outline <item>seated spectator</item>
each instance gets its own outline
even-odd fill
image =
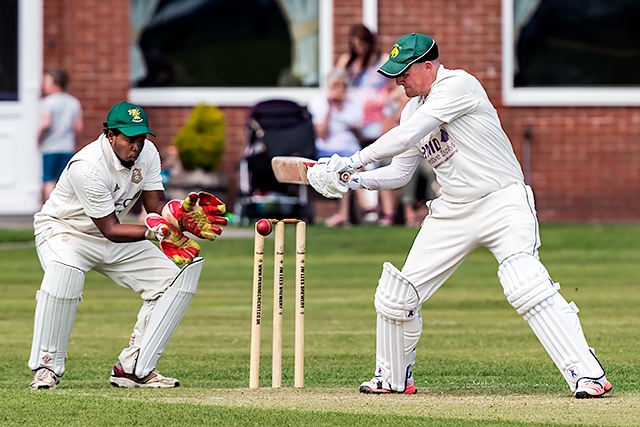
[[[363,116],[359,135],[361,147],[365,147],[384,133],[385,119],[383,110],[388,100],[388,94],[391,89],[396,87],[395,83],[378,73],[377,70],[385,61],[376,40],[376,34],[369,30],[365,25],[359,23],[351,26],[349,34],[349,51],[341,55],[336,63],[336,68],[344,68],[349,76],[348,94],[363,106]],[[370,223],[378,221],[382,225],[390,225],[393,221],[395,194],[392,190],[357,190],[356,195],[358,205],[362,207],[362,222]],[[375,162],[366,169],[373,169],[383,165]]]
[[[334,69],[327,77],[327,86],[328,92],[311,100],[308,106],[313,121],[316,134],[316,148],[318,158],[325,157],[331,157],[335,152],[342,156],[349,156],[360,149],[358,136],[363,115],[362,105],[347,96],[347,88],[349,80],[348,74],[342,69]],[[338,211],[325,222],[329,226],[350,225],[350,195],[348,194],[340,200]]]

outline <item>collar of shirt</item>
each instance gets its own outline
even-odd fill
[[[130,169],[124,166],[120,161],[113,150],[107,137],[103,133],[100,137],[100,141],[103,152],[107,161],[111,163],[111,166],[115,169],[119,171],[129,171]]]

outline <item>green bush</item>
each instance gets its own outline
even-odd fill
[[[222,155],[225,149],[225,118],[222,112],[216,107],[204,104],[200,104],[193,108],[192,114],[188,121],[180,130],[174,142],[179,151],[180,157],[183,167],[187,170],[192,170],[200,168],[206,171],[212,171],[216,170],[221,160]]]

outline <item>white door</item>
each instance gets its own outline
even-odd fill
[[[0,215],[12,215],[33,214],[40,209],[41,162],[37,141],[37,132],[39,123],[38,104],[42,72],[42,0],[0,0],[0,171]]]

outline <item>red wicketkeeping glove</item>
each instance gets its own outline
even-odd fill
[[[178,228],[171,224],[161,216],[155,213],[150,213],[145,218],[145,224],[149,230],[146,235],[148,239],[158,240],[162,251],[170,258],[179,265],[192,262],[195,257],[199,255],[201,249],[198,243],[184,235]]]
[[[226,210],[226,206],[218,199],[214,196],[204,192],[197,193],[191,192],[183,202],[175,199],[168,202],[163,209],[163,217],[181,229],[189,232],[196,236],[204,239],[213,240],[222,233],[222,229],[219,225],[224,226],[228,224],[228,218],[221,216]]]

